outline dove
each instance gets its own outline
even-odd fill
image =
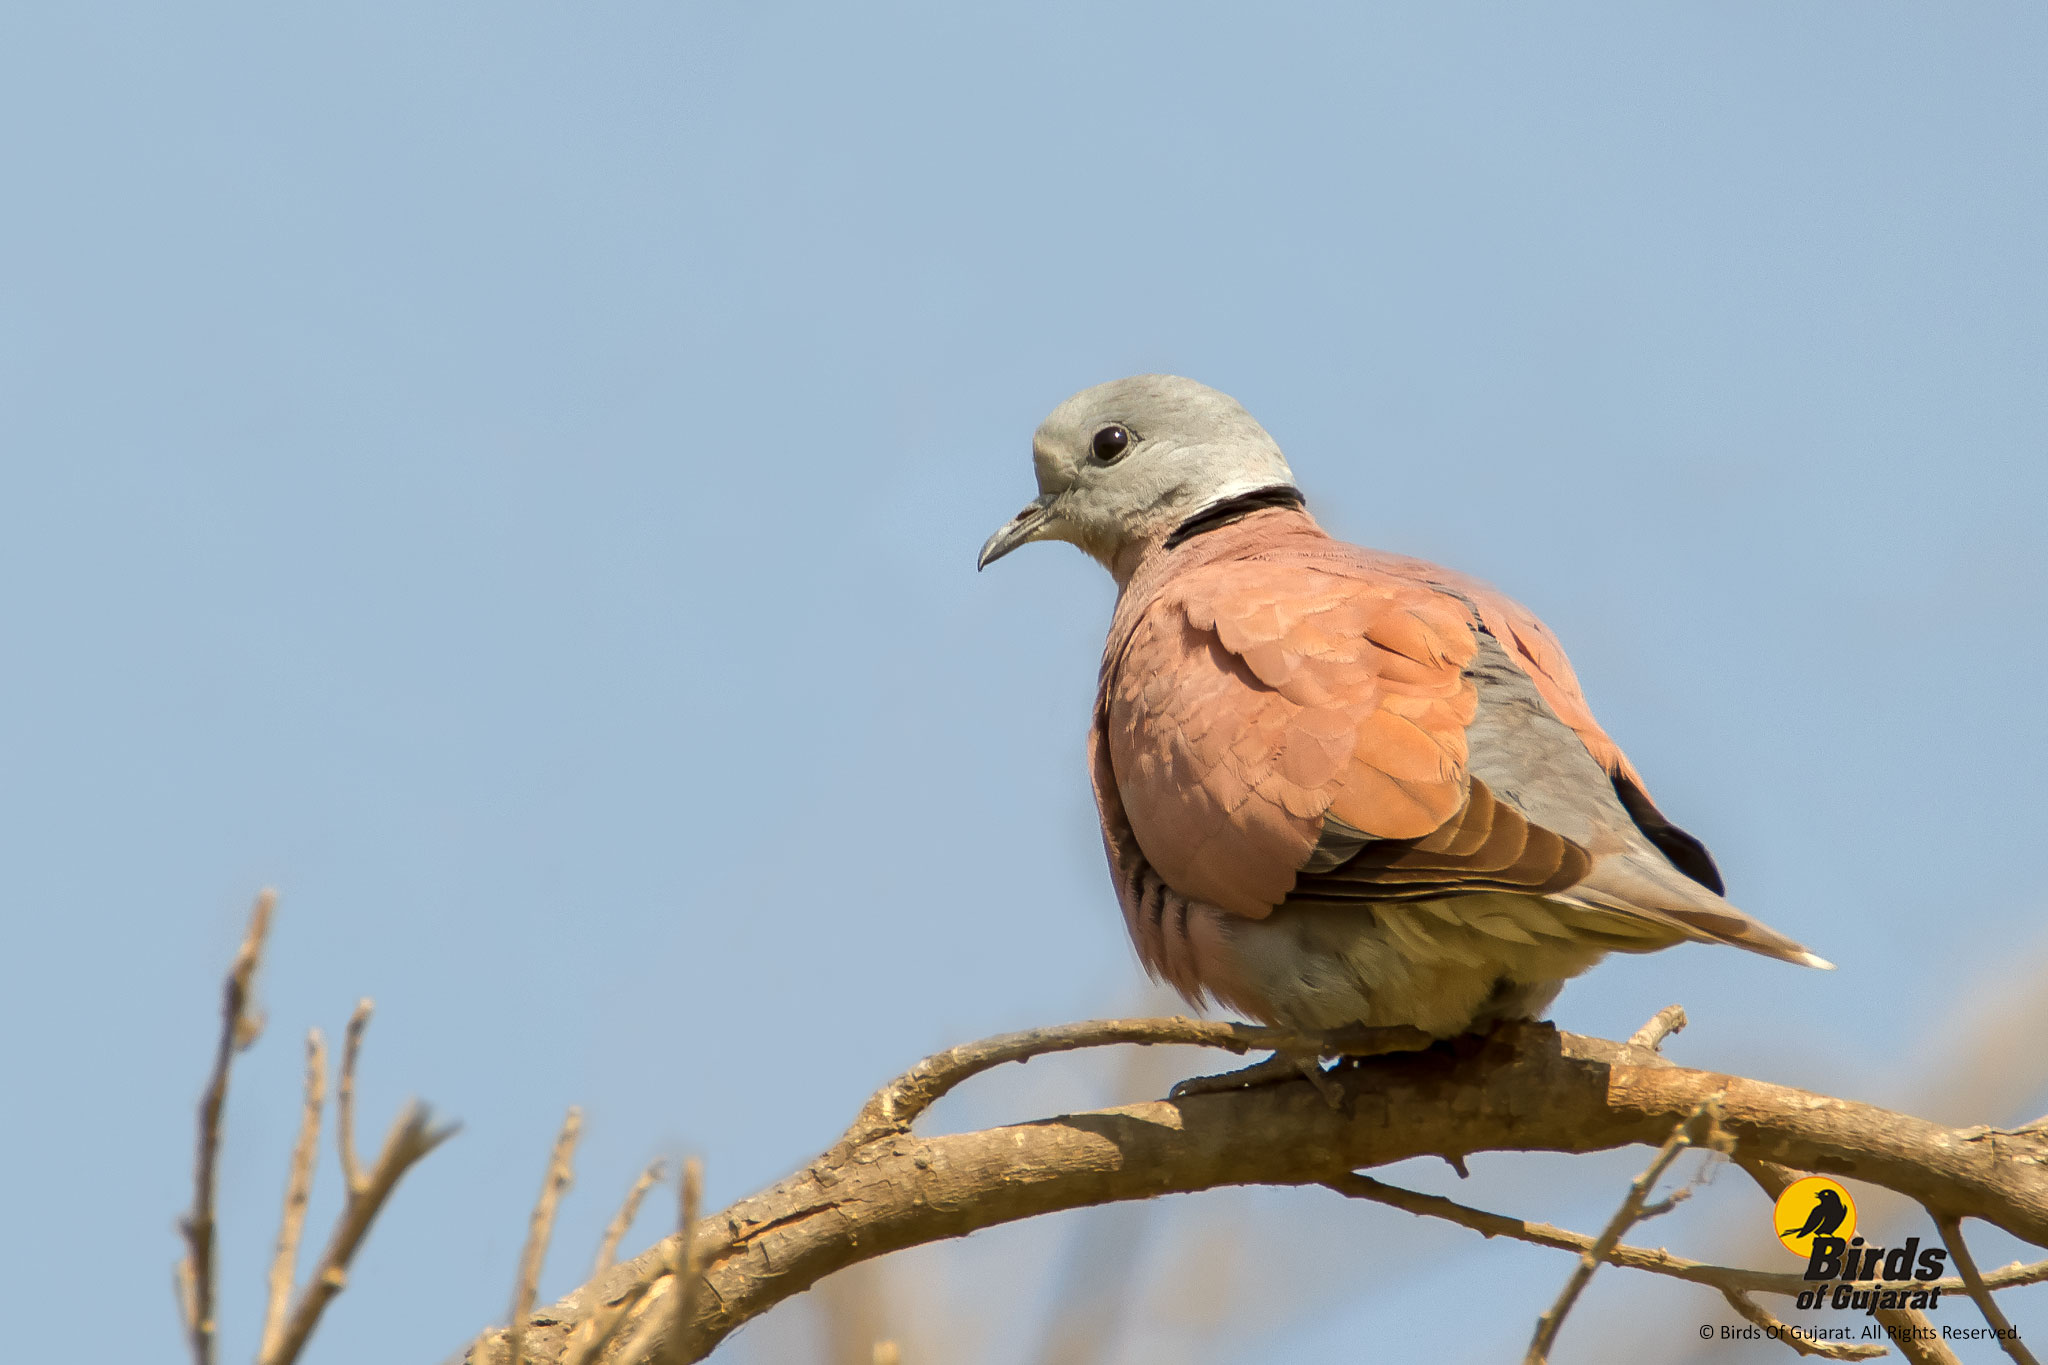
[[[1689,941],[1728,944],[1810,968],[1832,965],[1729,903],[1712,855],[1659,810],[1638,772],[1594,718],[1558,640],[1530,611],[1476,580],[1417,559],[1343,543],[1317,525],[1276,442],[1234,398],[1181,376],[1143,375],[1092,387],[1059,404],[1033,436],[1037,496],[983,544],[978,569],[1033,541],[1066,541],[1105,566],[1117,585],[1087,749],[1092,783],[1116,897],[1142,965],[1199,1009],[1212,1001],[1261,1023],[1321,1037],[1354,1028],[1416,1030],[1426,1043],[1543,1015],[1564,984],[1612,952],[1646,953]],[[1249,1070],[1271,1080],[1307,1059],[1277,1056]]]

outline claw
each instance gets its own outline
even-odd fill
[[[1186,1079],[1174,1085],[1169,1092],[1168,1099],[1179,1100],[1195,1095],[1224,1093],[1306,1078],[1333,1109],[1342,1107],[1343,1095],[1341,1087],[1329,1077],[1316,1058],[1277,1052],[1264,1060],[1234,1071]]]

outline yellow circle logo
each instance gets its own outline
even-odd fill
[[[1853,1199],[1840,1183],[1828,1177],[1810,1176],[1794,1182],[1779,1196],[1774,1209],[1774,1230],[1783,1246],[1803,1260],[1809,1259],[1814,1238],[1823,1236],[1840,1238],[1845,1242],[1856,1233],[1857,1215]]]

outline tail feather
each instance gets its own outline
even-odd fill
[[[1552,897],[1667,926],[1690,940],[1727,944],[1798,965],[1831,971],[1835,965],[1751,916],[1697,882],[1625,854],[1600,859],[1585,880]]]

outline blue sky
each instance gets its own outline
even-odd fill
[[[306,1024],[336,1034],[359,993],[379,1000],[363,1083],[370,1127],[415,1092],[466,1126],[403,1190],[308,1359],[437,1359],[505,1308],[526,1212],[563,1107],[583,1104],[588,1135],[546,1292],[570,1288],[631,1172],[654,1154],[699,1151],[720,1203],[780,1176],[828,1143],[871,1087],[928,1050],[1001,1029],[1131,1010],[1145,998],[1101,865],[1080,750],[1111,585],[1071,550],[1038,547],[977,578],[973,550],[1029,494],[1028,433],[1072,389],[1137,370],[1184,372],[1238,395],[1277,437],[1330,530],[1484,575],[1543,613],[1667,810],[1717,851],[1737,901],[1842,964],[1828,977],[1705,948],[1610,963],[1562,996],[1564,1026],[1617,1034],[1674,998],[1693,1011],[1678,1060],[1911,1106],[1982,1004],[2043,970],[2041,875],[2048,328],[2048,17],[2034,6],[1797,5],[793,7],[450,5],[421,8],[18,6],[0,18],[0,440],[0,620],[9,662],[0,726],[0,892],[11,944],[0,1161],[20,1174],[0,1259],[24,1359],[67,1352],[81,1320],[171,1358],[170,1264],[218,986],[253,891],[284,894],[264,990],[272,1032],[238,1072],[222,1198],[227,1359],[251,1353]],[[1155,1280],[1217,1228],[1326,1250],[1312,1296],[1262,1296],[1192,1359],[1332,1358],[1370,1342],[1490,1360],[1518,1350],[1567,1266],[1300,1193],[1242,1193],[1164,1209],[1141,1254]],[[1015,1272],[1105,1232],[1086,1215],[923,1254],[993,1361],[1025,1361],[1044,1302]],[[1115,1066],[1075,1061],[984,1084],[940,1121],[991,1122],[1104,1102]],[[1577,1312],[1671,1343],[1725,1307],[1614,1275]],[[1598,1223],[1637,1156],[1536,1168],[1521,1212]],[[2048,1078],[2016,1065],[2003,1091],[1952,1121],[2020,1120],[2048,1108]],[[797,1307],[729,1349],[759,1360],[806,1340]],[[1731,1181],[1689,1207],[1701,1234],[1754,1213]],[[1170,1350],[1138,1313],[1116,1359]],[[1468,1340],[1432,1340],[1428,1314],[1456,1310]],[[2011,1311],[2048,1329],[2048,1302],[2015,1295]]]

